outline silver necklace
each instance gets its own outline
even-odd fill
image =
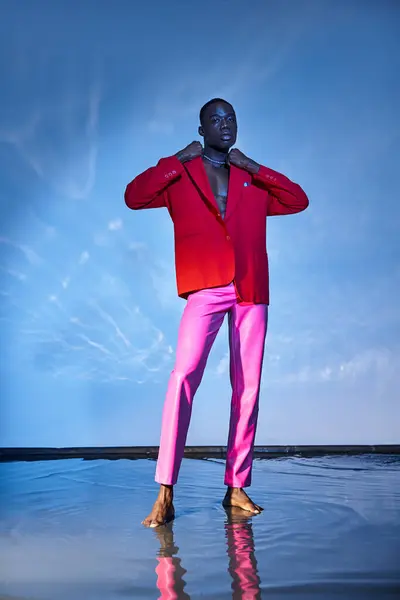
[[[226,161],[220,161],[213,159],[212,159],[209,157],[204,153],[203,152],[203,157],[207,160],[212,163],[220,166],[224,165]]]

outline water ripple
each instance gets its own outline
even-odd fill
[[[0,594],[54,600],[112,600],[120,598],[209,598],[215,600],[227,598],[337,598],[391,598],[400,584],[399,568],[395,557],[400,555],[400,460],[389,456],[358,456],[255,460],[251,494],[265,509],[261,515],[252,518],[248,513],[226,511],[220,503],[224,494],[222,461],[184,460],[175,499],[177,518],[171,526],[149,531],[139,525],[155,498],[154,461],[142,460],[97,461],[89,465],[77,460],[0,464]]]

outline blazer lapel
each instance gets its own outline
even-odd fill
[[[229,219],[236,207],[241,197],[245,185],[249,185],[251,180],[251,175],[242,169],[239,168],[234,165],[230,165],[230,169],[229,182],[227,204],[227,208],[225,220]]]
[[[202,161],[201,156],[191,161],[184,163],[184,166],[189,176],[195,185],[199,190],[204,198],[207,202],[213,209],[219,211],[218,206],[213,193],[204,167]]]
[[[186,170],[189,176],[212,210],[219,212],[219,208],[211,188],[201,157],[195,159],[184,164]],[[230,168],[228,190],[227,207],[225,220],[229,219],[241,197],[245,185],[250,185],[251,179],[251,175],[245,171],[231,164]]]

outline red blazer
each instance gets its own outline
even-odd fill
[[[240,299],[245,302],[269,304],[269,279],[268,256],[266,249],[266,216],[298,213],[307,208],[309,201],[301,187],[283,175],[262,165],[256,175],[231,165],[230,170],[227,204],[225,219],[221,218],[201,157],[182,164],[175,156],[161,158],[157,164],[140,174],[127,185],[124,197],[126,205],[133,210],[166,207],[173,221],[175,246],[175,263],[178,295],[185,299],[192,291],[226,285],[234,281]]]

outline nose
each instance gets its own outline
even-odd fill
[[[224,118],[222,118],[220,124],[220,128],[221,130],[228,129],[228,130],[230,129],[227,123],[227,120]]]

